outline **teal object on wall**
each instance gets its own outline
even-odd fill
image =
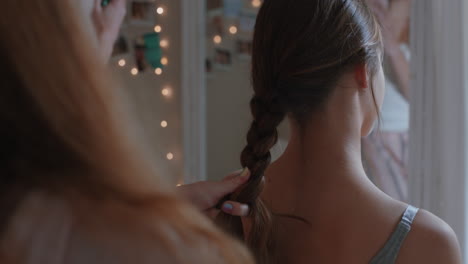
[[[103,7],[107,6],[110,2],[112,0],[102,0],[101,6]]]
[[[162,55],[162,51],[160,45],[160,37],[158,33],[148,33],[143,36],[145,44],[145,58],[147,62],[151,67],[156,68],[162,68],[163,66],[161,62]]]

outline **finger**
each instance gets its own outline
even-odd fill
[[[220,182],[216,182],[215,184],[218,185],[218,195],[221,197],[228,194],[233,192],[248,181],[250,177],[250,172],[248,168],[245,168],[240,175],[235,176],[231,175],[227,177],[227,178]]]
[[[235,178],[241,175],[244,170],[238,170],[234,172],[225,177],[224,177],[222,181],[227,181]]]
[[[250,211],[250,209],[248,205],[239,203],[238,202],[228,201],[223,204],[222,208],[221,208],[224,213],[229,214],[235,216],[248,216]]]
[[[211,209],[206,211],[205,210],[205,215],[211,219],[215,219],[219,213],[221,211],[217,209]]]
[[[228,195],[235,192],[235,191],[249,180],[251,174],[248,168],[245,168],[240,175],[236,176],[237,177],[232,177],[232,175],[228,176],[227,179],[223,180],[224,181],[213,183],[217,185],[216,190],[217,190],[215,198],[216,198],[217,204],[214,206],[219,209],[220,209],[223,203],[229,199]]]

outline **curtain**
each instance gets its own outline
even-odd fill
[[[411,71],[411,117],[410,140],[410,199],[412,204],[428,210],[442,218],[452,226],[458,236],[463,248],[466,236],[466,182],[467,168],[466,111],[467,65],[466,52],[467,28],[464,16],[467,5],[465,0],[414,0],[412,8],[411,35],[412,62]]]

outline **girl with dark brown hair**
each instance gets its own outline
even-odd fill
[[[1,3],[4,11],[0,19],[0,58],[0,144],[0,264],[62,264],[198,263],[252,263],[250,255],[244,247],[218,231],[208,219],[176,195],[175,190],[166,184],[162,176],[155,172],[138,147],[126,121],[126,114],[117,97],[118,86],[113,82],[105,63],[109,57],[125,12],[126,0],[114,0],[102,10],[100,0],[6,0]],[[202,210],[210,209],[225,195],[247,180],[248,172],[241,177],[234,175],[219,184],[206,182],[182,187],[178,190]],[[230,203],[231,207],[226,212],[243,215],[238,204]]]
[[[335,263],[412,264],[461,263],[460,251],[456,236],[451,228],[436,216],[393,199],[374,186],[364,171],[361,158],[361,139],[370,133],[378,116],[384,93],[384,75],[382,70],[383,42],[379,24],[363,0],[265,0],[258,14],[253,43],[252,78],[254,93],[251,103],[253,121],[247,136],[247,145],[241,155],[242,166],[250,169],[251,177],[247,184],[229,198],[252,205],[251,215],[247,219],[224,215],[219,219],[231,232],[245,240],[254,253],[259,263]],[[290,124],[291,137],[285,153],[270,166],[270,149],[275,145],[278,136],[277,126],[287,118]]]

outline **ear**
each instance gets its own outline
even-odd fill
[[[365,89],[369,88],[369,85],[368,76],[366,64],[362,63],[357,65],[356,65],[354,69],[354,78],[360,89]]]

